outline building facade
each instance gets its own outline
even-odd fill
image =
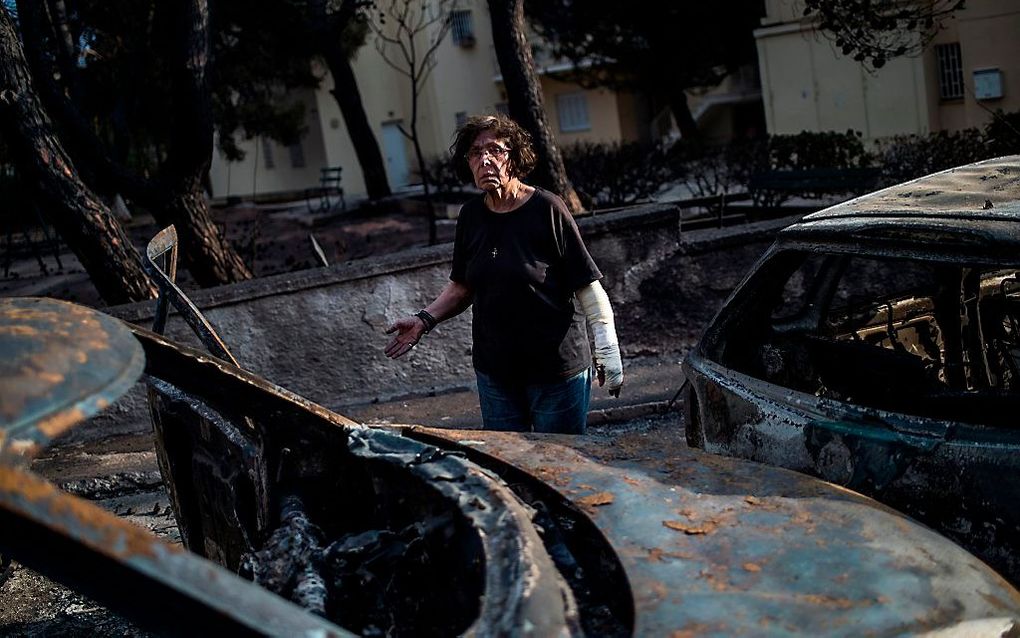
[[[949,19],[930,45],[919,56],[894,58],[879,70],[870,72],[849,56],[842,55],[832,42],[815,29],[815,21],[803,17],[803,0],[766,0],[766,17],[756,35],[767,131],[776,134],[790,134],[804,131],[861,131],[868,141],[898,134],[921,134],[942,130],[953,131],[987,124],[995,110],[1010,112],[1020,109],[1020,0],[967,0],[966,7]]]
[[[241,162],[229,162],[216,153],[210,172],[213,198],[220,200],[230,197],[252,198],[299,193],[318,184],[321,167],[343,167],[343,185],[348,196],[356,198],[365,192],[364,180],[342,115],[331,93],[333,82],[326,69],[317,69],[324,78],[318,90],[299,92],[290,97],[305,103],[306,129],[299,143],[289,148],[265,137],[241,142],[246,155]],[[425,156],[434,157],[447,153],[457,127],[470,115],[505,111],[507,101],[492,41],[491,24],[486,2],[479,0],[463,0],[453,15],[452,27],[437,49],[436,62],[419,96],[418,129]],[[570,67],[549,57],[538,45],[533,49],[551,128],[561,146],[584,141],[609,143],[649,138],[652,120],[643,98],[602,88],[588,89],[563,79],[561,73]],[[372,36],[352,62],[365,109],[384,158],[391,187],[395,192],[419,181],[413,147],[399,129],[409,127],[411,112],[410,80],[389,66],[373,45]]]

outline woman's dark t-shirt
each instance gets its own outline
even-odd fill
[[[504,213],[491,212],[480,197],[467,202],[461,209],[457,226],[451,280],[468,286],[473,291],[473,362],[476,369],[500,381],[515,383],[542,383],[559,381],[578,373],[591,365],[591,355],[583,315],[575,309],[574,292],[602,276],[583,243],[575,222],[561,199],[548,191],[538,189],[520,208]]]

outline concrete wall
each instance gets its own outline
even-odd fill
[[[452,245],[444,245],[193,292],[192,297],[226,342],[241,365],[289,389],[332,408],[409,394],[421,394],[472,385],[470,311],[441,325],[414,350],[396,363],[384,357],[385,328],[394,320],[428,304],[448,280]],[[788,221],[764,222],[720,230],[678,232],[678,209],[658,204],[579,220],[586,242],[605,275],[603,282],[614,304],[624,356],[655,355],[679,359],[755,259],[763,252],[773,233]],[[107,308],[108,313],[141,325],[151,325],[151,302]],[[173,338],[198,347],[197,341],[180,318],[171,317],[168,334]]]

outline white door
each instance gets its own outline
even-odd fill
[[[408,160],[406,150],[405,138],[398,128],[398,122],[389,122],[382,125],[384,151],[386,160],[386,164],[390,185],[394,188],[399,188],[408,185],[409,178]]]

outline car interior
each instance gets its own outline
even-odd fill
[[[1016,410],[1020,407],[1020,278],[1016,267],[837,254],[813,254],[792,251],[775,255],[748,288],[751,295],[716,336],[716,361],[756,378],[820,397],[907,414],[991,426],[1014,426]]]

